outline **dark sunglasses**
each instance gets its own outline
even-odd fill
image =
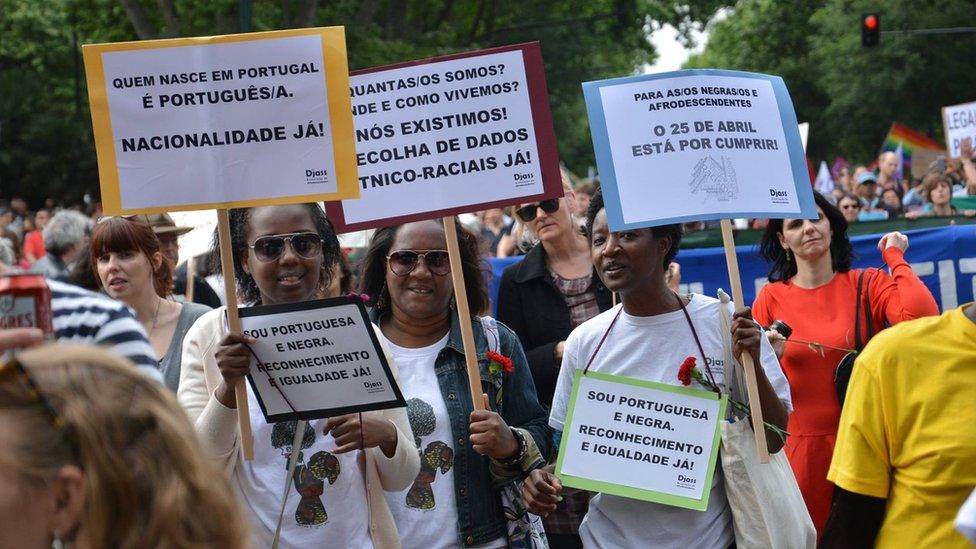
[[[66,427],[66,422],[43,393],[26,368],[15,355],[9,357],[0,367],[0,382],[7,377],[23,382],[27,390],[27,397],[31,403],[39,405],[44,411],[52,425],[62,436],[76,459],[78,458],[78,448]]]
[[[541,208],[545,213],[550,214],[556,212],[559,208],[559,199],[548,199],[535,204],[527,205],[517,209],[515,213],[523,223],[529,223],[536,219],[537,215],[537,208]]]
[[[322,246],[323,240],[317,233],[309,232],[299,232],[284,234],[263,236],[258,238],[248,247],[253,250],[256,258],[263,262],[270,262],[278,260],[285,252],[286,244],[290,244],[295,253],[301,257],[307,259],[315,258],[322,253]]]
[[[415,270],[420,260],[423,259],[427,269],[433,274],[439,276],[444,276],[450,272],[450,266],[449,253],[445,250],[429,250],[425,252],[419,252],[411,250],[398,250],[391,253],[387,256],[388,262],[391,270],[395,275],[403,277],[408,275]]]

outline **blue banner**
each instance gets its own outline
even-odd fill
[[[976,281],[976,225],[960,225],[908,231],[909,247],[905,255],[915,272],[930,290],[943,311],[974,300]],[[723,248],[681,249],[676,260],[682,267],[681,291],[715,296],[720,287],[731,294]],[[737,246],[737,254],[745,299],[750,306],[759,289],[767,282],[768,264],[758,255],[758,245]],[[856,253],[854,268],[885,267],[877,246],[882,234],[857,236],[851,239]],[[521,258],[491,259],[492,275],[489,284],[493,308],[498,294],[498,289],[503,269]]]

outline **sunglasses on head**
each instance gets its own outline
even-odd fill
[[[323,239],[315,232],[298,232],[294,233],[262,236],[256,239],[248,248],[254,251],[255,257],[261,262],[271,262],[279,259],[284,253],[286,245],[290,245],[296,254],[305,259],[312,259],[322,253],[322,247]]]
[[[537,215],[537,209],[540,208],[547,214],[551,214],[555,212],[559,209],[559,199],[548,199],[535,204],[530,204],[517,209],[515,213],[523,223],[529,223],[536,219]]]
[[[444,276],[450,272],[450,264],[449,255],[446,250],[429,250],[425,252],[419,252],[411,250],[398,250],[391,253],[387,256],[388,262],[391,270],[395,275],[403,277],[408,275],[415,270],[420,260],[423,259],[427,269],[433,274],[439,276]]]

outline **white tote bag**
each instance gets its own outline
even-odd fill
[[[728,420],[721,423],[721,462],[727,497],[732,513],[736,544],[739,549],[814,549],[816,545],[816,532],[786,456],[782,451],[772,455],[769,463],[763,464],[759,462],[753,429],[746,417],[737,418],[731,411]],[[732,349],[730,328],[731,324],[727,308],[730,296],[719,290],[721,305],[722,331],[725,344],[726,386],[732,398],[741,402],[748,402],[741,366],[732,356]]]

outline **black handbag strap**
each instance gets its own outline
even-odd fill
[[[860,271],[858,277],[856,296],[855,323],[855,349],[860,352],[868,340],[873,336],[874,332],[872,312],[870,304],[870,279],[873,278],[873,273],[869,277],[869,283],[866,288],[864,284],[864,278],[868,271],[867,269]],[[862,290],[864,297],[864,313],[866,318],[867,330],[866,338],[862,344],[861,335],[861,327],[860,318],[862,306]]]

